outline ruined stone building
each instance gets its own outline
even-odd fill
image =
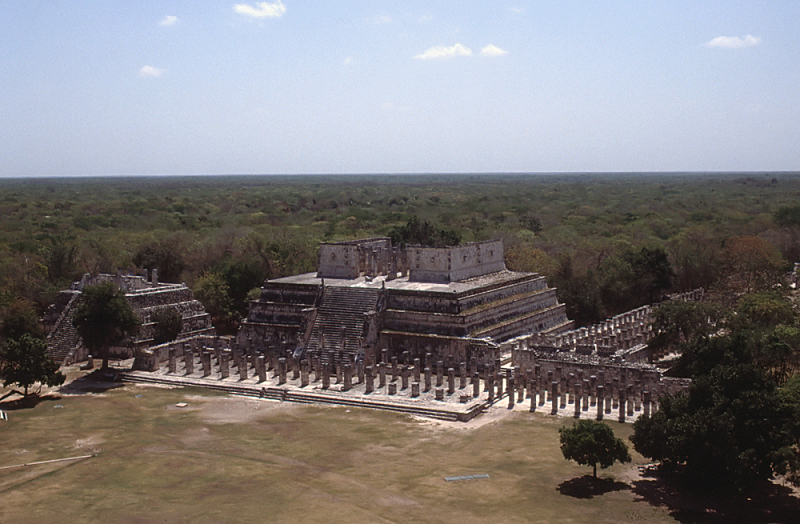
[[[88,353],[72,323],[72,315],[85,286],[111,281],[125,291],[126,298],[142,322],[141,328],[133,341],[128,346],[114,349],[114,355],[122,357],[131,357],[137,348],[149,346],[153,338],[153,323],[150,316],[156,311],[165,308],[173,308],[180,312],[183,319],[183,325],[179,338],[188,338],[200,335],[214,335],[210,317],[200,302],[195,299],[192,291],[184,284],[159,283],[157,270],[153,269],[151,281],[144,276],[132,275],[115,275],[101,274],[95,277],[86,274],[81,281],[76,282],[68,289],[60,292],[55,302],[47,311],[44,320],[47,336],[48,350],[53,360],[64,365],[86,360]]]
[[[555,289],[549,287],[540,274],[509,271],[505,267],[502,241],[496,240],[443,248],[409,247],[402,249],[393,245],[387,237],[346,242],[321,244],[318,272],[275,279],[266,282],[257,301],[252,302],[248,316],[241,326],[237,342],[246,351],[312,352],[331,351],[340,359],[375,361],[379,351],[386,347],[392,355],[405,352],[413,358],[429,354],[457,359],[473,359],[488,362],[497,357],[498,342],[535,333],[550,335],[570,330],[573,324],[566,317],[564,305],[558,303]]]

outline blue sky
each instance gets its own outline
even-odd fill
[[[123,2],[104,0],[11,2],[0,5],[0,176],[344,173],[800,170],[800,2],[674,1],[413,1],[201,1]]]

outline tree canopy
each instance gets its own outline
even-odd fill
[[[602,468],[609,467],[618,461],[623,463],[630,462],[631,458],[627,446],[622,439],[615,437],[612,428],[604,423],[592,420],[585,419],[577,421],[572,427],[563,427],[559,429],[560,447],[565,459],[576,461],[579,465],[593,466],[593,476],[597,478],[597,464]]]
[[[705,486],[722,486],[741,489],[755,482],[767,480],[776,475],[792,475],[800,466],[800,397],[797,380],[792,378],[800,368],[800,332],[797,315],[787,298],[773,292],[744,294],[730,308],[718,304],[666,303],[660,306],[654,316],[658,333],[653,343],[677,348],[681,354],[670,373],[694,379],[687,392],[659,398],[660,409],[651,416],[637,419],[631,439],[638,452],[662,463],[662,467],[681,472]]]
[[[72,322],[86,346],[93,355],[102,355],[104,369],[108,367],[109,349],[137,331],[140,325],[140,320],[134,312],[125,297],[125,292],[109,281],[92,286],[88,286],[83,289],[79,303],[75,309]]]
[[[0,374],[3,378],[5,386],[17,384],[24,389],[24,395],[27,396],[29,387],[37,383],[49,386],[55,386],[63,384],[66,376],[59,371],[59,365],[49,357],[46,341],[29,333],[25,333],[18,338],[7,338],[0,349]]]

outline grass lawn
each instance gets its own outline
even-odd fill
[[[0,421],[0,467],[96,453],[96,457],[0,470],[0,522],[17,524],[62,522],[165,523],[270,523],[293,522],[413,523],[648,522],[717,522],[713,508],[676,506],[672,494],[637,476],[636,454],[632,465],[617,465],[598,474],[609,479],[594,485],[585,477],[591,470],[564,460],[558,448],[558,428],[573,421],[522,412],[508,412],[501,407],[469,424],[432,422],[397,414],[367,410],[285,404],[224,396],[197,389],[169,389],[128,385],[112,389],[58,394],[31,407],[9,410],[9,421]],[[444,477],[488,473],[488,479],[447,482]],[[609,422],[618,436],[628,438],[630,426]]]

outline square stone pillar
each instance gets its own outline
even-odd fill
[[[432,375],[431,368],[429,367],[425,367],[424,372],[424,380],[425,378],[424,387],[424,391],[427,392],[431,390],[432,384]]]
[[[185,370],[186,375],[192,375],[194,372],[194,353],[190,350],[184,352],[184,356]]]
[[[472,376],[472,382],[473,390],[472,397],[474,398],[478,398],[480,394],[480,379],[479,374],[476,370]]]
[[[574,383],[574,418],[580,418],[580,404],[581,388],[580,383]]]
[[[368,394],[372,393],[374,390],[374,366],[366,366],[365,371],[366,378],[365,387],[365,393]]]
[[[597,409],[596,419],[599,421],[603,421],[604,411],[604,396],[605,394],[603,385],[598,384],[596,387]]]
[[[352,367],[350,363],[344,364],[343,369],[343,391],[349,391],[352,387]]]
[[[408,388],[409,383],[410,367],[404,364],[401,368],[401,389],[404,390]]]
[[[493,403],[495,394],[494,385],[494,377],[492,373],[487,372],[487,378],[485,382],[488,395],[488,399],[489,403]]]
[[[388,394],[391,395],[396,395],[397,391],[397,383],[395,382],[390,382],[388,385]]]
[[[619,408],[619,415],[618,419],[620,423],[624,423],[626,416],[626,405],[625,398],[626,392],[624,388],[620,388],[618,393],[619,399],[618,410]]]
[[[221,379],[225,379],[229,377],[230,371],[230,364],[229,360],[230,358],[230,354],[229,350],[225,350],[221,352],[220,359],[220,373]]]
[[[322,366],[322,390],[326,390],[330,388],[330,362],[325,362]]]
[[[256,360],[257,364],[256,366],[258,374],[258,382],[261,383],[265,382],[267,377],[266,364],[266,358],[262,355],[258,355]]]
[[[305,387],[309,385],[310,379],[310,362],[304,359],[300,363],[300,367],[301,387]]]
[[[169,347],[168,358],[169,359],[168,366],[168,372],[172,374],[176,373],[177,365],[176,356],[177,350],[173,347]]]
[[[554,380],[551,384],[551,415],[556,415],[558,411],[558,400],[559,386],[560,382]]]
[[[413,375],[413,381],[419,383],[420,381],[420,376],[421,362],[419,358],[415,358],[414,360]]]
[[[443,384],[443,376],[444,362],[440,360],[438,361],[437,362],[437,372],[436,387],[441,387]]]
[[[610,415],[612,408],[612,394],[613,396],[612,382],[606,382],[604,393],[605,413]]]
[[[514,409],[515,399],[514,378],[509,369],[509,373],[507,377],[508,403],[508,409]]]
[[[455,372],[454,368],[450,367],[449,369],[448,367],[448,392],[447,390],[448,395],[452,395],[454,393],[455,387]]]
[[[388,349],[384,347],[381,351],[381,361],[384,365],[388,365],[389,362],[388,357]]]
[[[415,398],[420,396],[420,383],[418,382],[413,382],[411,385],[411,396]]]
[[[582,411],[588,411],[589,405],[589,399],[591,390],[590,389],[590,379],[583,379],[582,384]]]
[[[211,375],[211,353],[205,350],[201,355],[201,360],[203,372],[203,378],[207,377]]]
[[[459,389],[463,389],[466,388],[467,382],[467,366],[466,362],[459,362],[459,376],[460,380]]]
[[[392,375],[391,378],[391,382],[395,382],[397,381],[398,371],[399,371],[398,366],[398,358],[397,356],[393,356],[392,358],[391,356],[391,363],[392,367],[391,371]]]
[[[239,370],[240,380],[243,381],[247,379],[248,377],[248,373],[247,364],[245,360],[241,358],[240,357],[238,369]]]

